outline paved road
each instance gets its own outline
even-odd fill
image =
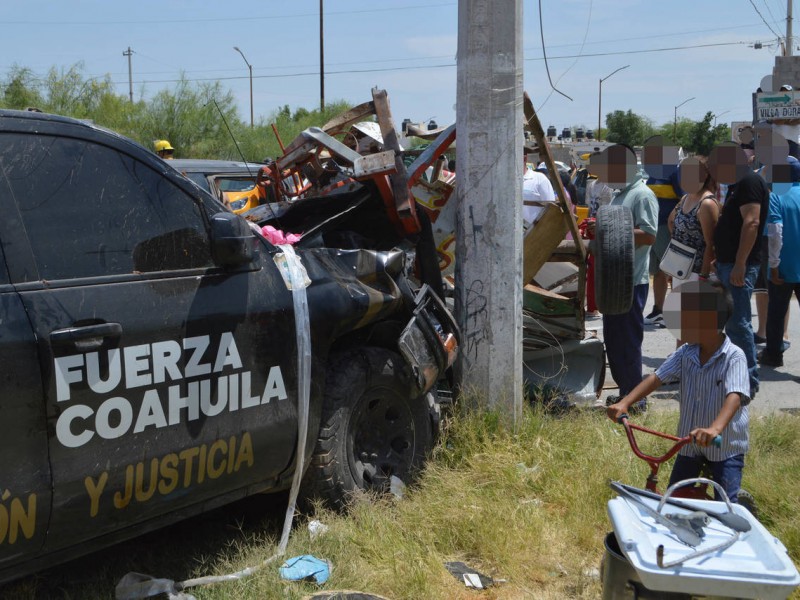
[[[784,354],[784,366],[779,368],[760,367],[759,371],[761,380],[760,391],[751,405],[751,411],[758,414],[764,414],[778,411],[800,416],[800,313],[797,303],[793,300],[789,331],[789,337],[793,344]],[[675,348],[676,340],[668,330],[646,325],[643,346],[643,367],[644,374],[652,373]],[[651,403],[651,407],[667,409],[677,408],[675,401],[677,386],[662,387],[650,399],[665,401]],[[606,385],[601,400],[605,400],[606,395],[619,393],[610,374],[607,370]],[[595,319],[586,321],[586,331],[597,330],[597,334],[602,340],[602,319]],[[645,314],[649,313],[652,307],[652,286],[646,307]],[[758,324],[753,300],[754,330]]]

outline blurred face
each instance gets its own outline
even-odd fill
[[[681,162],[680,166],[679,175],[680,186],[686,193],[696,194],[701,190],[707,175],[706,170],[700,162],[698,158],[694,157],[688,157]]]
[[[732,144],[724,144],[716,147],[711,151],[708,162],[709,167],[711,174],[718,183],[729,185],[735,183],[741,179],[751,170],[749,166],[749,160],[744,150],[737,146]]]
[[[608,147],[602,153],[591,155],[589,172],[597,176],[598,180],[615,188],[623,188],[635,180],[637,173],[636,157],[627,147],[619,145]]]
[[[663,312],[665,324],[673,335],[684,342],[693,344],[715,338],[723,328],[726,315],[725,300],[724,296],[706,281],[690,281],[677,286],[666,298]]]
[[[646,140],[643,147],[642,158],[643,167],[649,176],[656,179],[667,179],[672,176],[677,168],[678,163],[679,147],[672,145],[665,145],[664,141],[662,136],[654,136]]]

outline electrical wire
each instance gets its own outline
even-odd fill
[[[539,8],[539,18],[540,30],[542,46],[542,51],[549,83],[552,89],[571,101],[574,100],[569,96],[557,89],[554,85],[550,74],[549,67],[546,54],[546,47],[544,37],[543,29],[542,6],[541,0],[538,1]]]
[[[578,57],[576,57],[571,65],[560,75],[556,81],[557,85],[563,77],[576,65],[583,52],[584,47],[587,39],[592,17],[593,0],[590,0],[589,5],[589,9],[586,26],[582,42],[578,52]],[[552,96],[553,91],[552,89],[539,107],[535,109],[538,114],[544,107]]]
[[[753,45],[755,41],[738,41],[736,42],[724,42],[660,48],[603,52],[601,53],[577,54],[549,57],[549,60],[554,60],[622,55],[654,53],[670,51],[738,45]],[[438,64],[432,65],[348,70],[326,71],[326,75],[369,73],[449,68],[457,67],[456,62],[446,64]],[[198,78],[147,80],[135,81],[136,84],[149,83],[175,83],[183,81],[191,82],[200,81],[244,80],[250,78],[246,75],[211,78]],[[254,79],[291,78],[306,76],[319,76],[319,71],[311,71],[307,72],[263,75],[253,75]],[[548,60],[544,57],[524,58],[525,62]],[[115,84],[128,84],[127,80],[123,81],[114,81]]]
[[[774,16],[769,5],[766,0],[762,0],[763,3],[766,8],[773,23],[777,24],[777,21]]]
[[[226,22],[246,22],[251,23],[256,21],[318,17],[319,12],[312,13],[260,16],[232,17],[217,17],[186,19],[160,19],[115,21],[92,21],[72,22],[60,20],[56,21],[37,20],[15,21],[2,21],[0,25],[55,25],[62,26],[131,25],[171,24],[180,23],[196,23],[209,22],[213,23]],[[334,15],[345,15],[349,16],[354,14],[369,13],[416,9],[426,9],[450,6],[457,6],[456,1],[437,4],[422,4],[355,10],[325,12],[326,17]]]
[[[595,45],[654,39],[667,37],[671,38],[698,33],[707,33],[708,29],[697,29],[654,35],[587,41],[585,35],[582,43],[551,44],[549,48],[566,48],[576,46],[591,46]],[[430,55],[411,58],[407,57],[376,60],[367,60],[332,62],[326,62],[326,66],[336,66],[377,64],[408,61],[435,60],[451,59],[452,53],[444,55]],[[241,67],[236,68],[218,69],[184,70],[183,73],[211,73],[218,72],[222,73],[241,72]],[[318,67],[318,63],[307,63],[291,65],[283,64],[281,68],[292,69],[313,68]],[[138,75],[155,75],[171,73],[180,69],[176,67],[169,71],[137,71]],[[753,24],[747,24],[714,29],[717,32],[738,29],[751,28]],[[127,76],[127,70],[118,72],[110,72],[110,76]],[[157,59],[134,50],[135,53],[160,63]],[[536,50],[539,46],[524,48],[525,51]],[[10,69],[9,65],[1,68]],[[166,63],[161,63],[167,66],[173,66]],[[254,71],[259,70],[254,66]]]
[[[749,0],[754,9],[758,15],[764,23],[769,29],[777,38],[781,38],[780,34],[777,33],[765,19],[753,0]]]
[[[759,40],[745,41],[725,42],[645,49],[602,52],[596,53],[550,56],[548,60],[555,60],[623,55],[655,53],[693,49],[741,45],[752,45]],[[349,74],[404,71],[449,68],[456,68],[456,62],[442,64],[366,69],[349,69],[333,71],[327,71],[325,75]],[[247,74],[239,76],[186,78],[178,79],[146,79],[134,81],[136,85],[160,83],[219,81],[246,80],[250,78]],[[290,78],[310,76],[319,77],[319,71],[315,71],[277,74],[254,75],[252,79],[269,79]],[[128,79],[123,80],[112,80],[111,83],[115,85],[128,85]],[[543,61],[544,57],[524,58],[524,62]],[[87,76],[88,79],[104,79],[105,75]],[[32,81],[43,82],[44,77],[33,77]]]

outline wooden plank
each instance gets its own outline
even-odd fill
[[[566,199],[566,194],[551,154],[547,140],[530,98],[526,92],[523,95],[523,111],[526,124],[533,134],[548,169],[548,175],[557,193],[557,200],[562,209],[563,225],[558,231],[570,231],[574,240],[581,239],[577,224]],[[585,272],[586,247],[581,244],[576,246],[576,250],[579,254],[579,262],[580,276],[578,280],[578,298],[584,298],[586,293],[585,286],[586,281]],[[539,239],[534,240],[537,248],[531,252],[536,261],[540,260],[539,255],[547,252],[551,255],[561,241],[552,246],[552,239],[548,238],[546,247],[539,248]],[[531,280],[525,278],[530,269],[524,264],[523,269],[523,284]],[[524,253],[528,255],[526,235]],[[530,277],[536,274],[535,269]],[[534,243],[533,239],[530,243]]]
[[[395,162],[397,172],[390,177],[398,215],[404,223],[411,217],[416,222],[415,210],[412,204],[408,183],[407,171],[402,159],[402,150],[393,121],[386,91],[375,88],[372,92],[375,111],[383,140],[385,149],[395,151]]]
[[[539,146],[539,155],[543,158],[548,170],[548,176],[557,194],[557,200],[562,209],[568,231],[572,233],[574,239],[580,239],[578,228],[567,201],[567,195],[562,183],[556,166],[551,154],[547,140],[530,98],[525,91],[523,98],[524,117]]]
[[[561,208],[555,203],[550,203],[540,214],[538,219],[532,227],[526,231],[523,240],[523,285],[529,283],[542,266],[549,261],[553,252],[564,238],[567,232],[567,227]]]
[[[330,135],[334,135],[345,132],[352,124],[362,121],[367,117],[375,114],[375,107],[373,101],[368,101],[357,106],[333,118],[322,127],[322,130]]]
[[[388,151],[365,155],[356,160],[354,164],[354,177],[360,178],[379,173],[392,174],[396,172],[395,153],[389,149]]]

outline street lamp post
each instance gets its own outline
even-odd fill
[[[254,126],[253,99],[253,77],[252,66],[247,60],[245,56],[238,46],[234,46],[234,50],[238,52],[242,57],[247,65],[249,70],[250,97],[250,120],[251,128],[255,127]]]
[[[602,90],[602,83],[616,73],[620,71],[629,67],[631,65],[626,65],[617,69],[605,77],[600,79],[599,80],[598,112],[597,140],[600,141],[601,139],[601,122]]]
[[[677,131],[677,109],[696,97],[692,97],[675,106],[674,118],[673,133],[673,143],[676,143]]]
[[[721,116],[730,112],[730,110],[727,110],[723,112],[718,114],[715,114],[714,116],[714,120],[713,127],[716,127],[717,123],[717,118]]]

